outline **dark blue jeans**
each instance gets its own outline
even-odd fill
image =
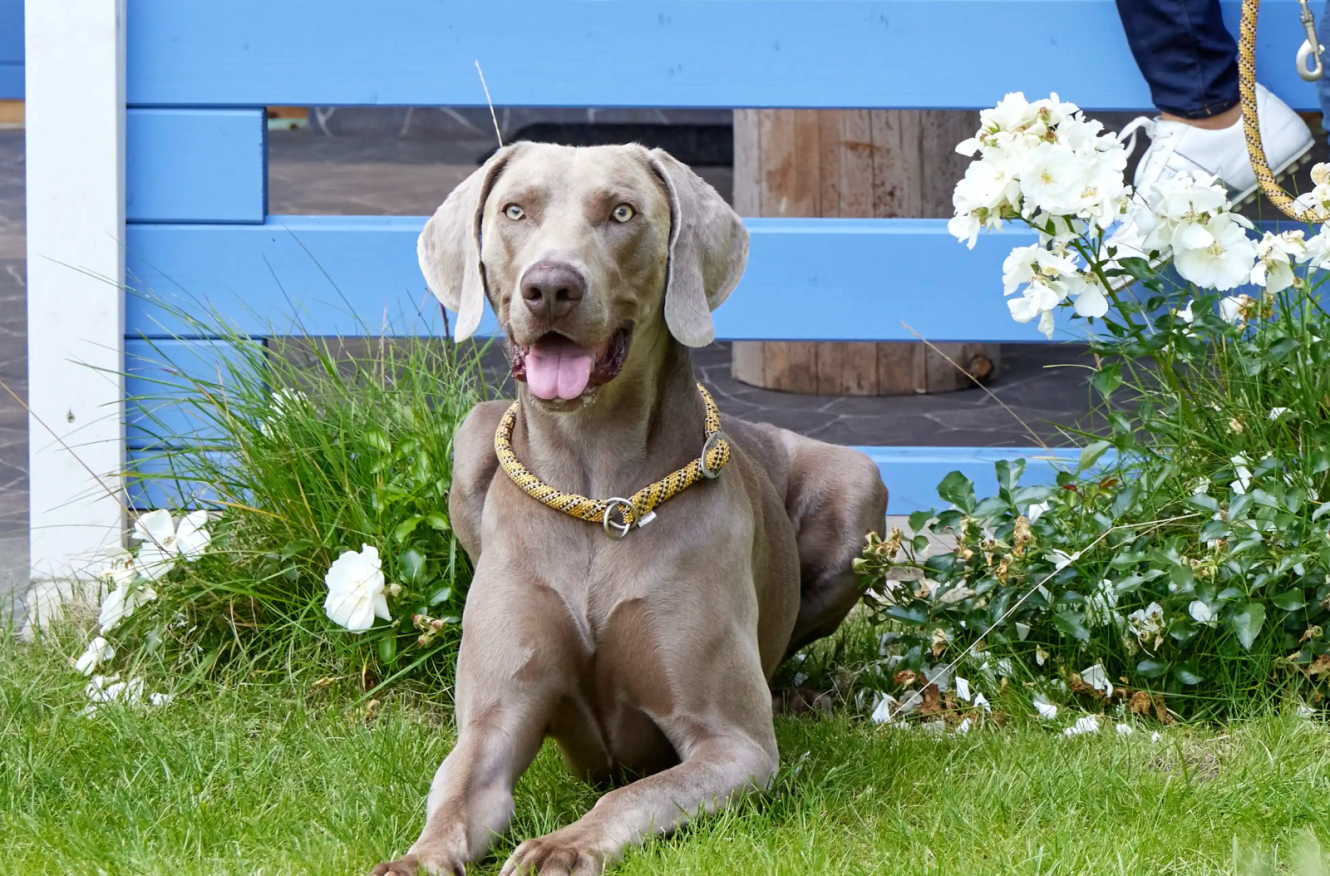
[[[1153,101],[1160,110],[1189,119],[1205,118],[1219,114],[1239,103],[1237,55],[1236,42],[1222,21],[1219,0],[1116,0],[1129,44],[1140,70],[1150,87]]]

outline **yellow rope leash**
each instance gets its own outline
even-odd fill
[[[654,518],[654,508],[701,480],[715,478],[730,459],[730,443],[722,431],[719,411],[708,391],[699,383],[698,387],[705,406],[705,441],[700,456],[682,468],[651,484],[629,497],[596,500],[574,493],[565,492],[550,486],[531,473],[515,456],[511,442],[520,403],[516,402],[506,411],[495,432],[494,445],[500,465],[516,485],[533,498],[551,508],[589,522],[601,523],[608,536],[621,539],[636,525],[640,527]],[[616,512],[620,519],[613,519]]]
[[[1239,86],[1245,137],[1251,163],[1260,186],[1268,200],[1290,218],[1306,223],[1323,223],[1330,220],[1324,213],[1302,208],[1279,184],[1269,166],[1263,147],[1260,133],[1255,85],[1255,39],[1260,0],[1243,0],[1238,48]]]

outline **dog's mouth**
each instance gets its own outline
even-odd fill
[[[530,392],[538,398],[547,401],[570,401],[580,398],[589,390],[609,382],[619,374],[626,359],[631,338],[631,326],[623,326],[596,348],[586,347],[557,332],[548,332],[527,346],[512,343],[512,373],[515,379],[526,382]]]

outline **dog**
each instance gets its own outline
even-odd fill
[[[423,832],[404,857],[377,865],[373,876],[458,873],[482,857],[514,816],[513,788],[549,735],[574,771],[594,783],[640,776],[609,791],[576,823],[519,844],[502,874],[598,874],[628,847],[768,786],[779,768],[770,680],[784,657],[836,629],[863,593],[851,567],[867,534],[884,528],[887,494],[875,465],[863,454],[770,426],[722,418],[729,462],[631,522],[622,504],[606,512],[604,525],[543,504],[501,468],[494,437],[511,403],[486,401],[471,411],[455,436],[454,478],[449,501],[452,526],[476,569],[465,606],[455,692],[458,740],[432,780]],[[711,314],[737,285],[746,264],[749,237],[739,217],[709,185],[669,154],[635,145],[570,147],[522,142],[504,147],[449,195],[419,236],[418,257],[429,287],[457,316],[458,339],[476,331],[487,297],[506,335],[519,395],[511,428],[511,453],[541,485],[590,497],[623,497],[705,457],[707,402],[694,379],[689,350],[714,340]]]

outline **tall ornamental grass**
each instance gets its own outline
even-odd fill
[[[453,532],[448,510],[454,435],[469,409],[488,393],[474,348],[462,355],[444,338],[275,338],[265,344],[226,329],[220,317],[206,324],[177,312],[192,334],[217,338],[204,366],[190,346],[150,342],[151,353],[126,367],[150,380],[153,390],[129,401],[142,414],[132,425],[140,444],[151,447],[127,473],[132,493],[161,508],[138,517],[128,551],[109,558],[103,574],[110,592],[103,604],[97,648],[126,651],[172,675],[244,669],[261,678],[307,673],[353,675],[367,688],[404,677],[430,675],[447,685],[451,677],[471,567]],[[90,645],[87,671],[110,669]]]

